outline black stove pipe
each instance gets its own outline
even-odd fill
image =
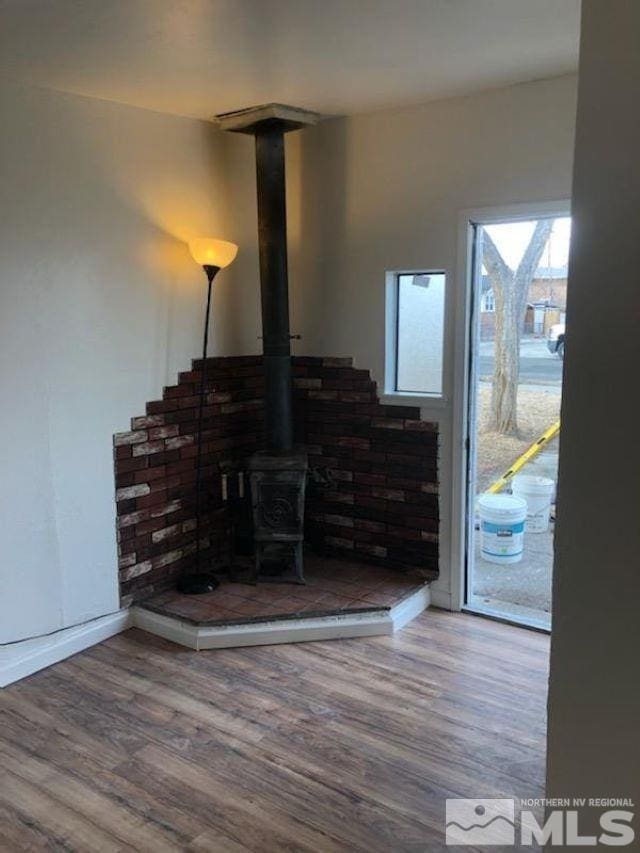
[[[286,452],[292,450],[293,440],[291,389],[291,359],[288,288],[284,130],[278,123],[255,129],[260,274],[265,386],[265,405],[267,450],[273,452]]]

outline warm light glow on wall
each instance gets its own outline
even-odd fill
[[[213,266],[221,269],[227,267],[236,257],[238,250],[238,246],[230,242],[213,238],[197,238],[189,242],[189,248],[195,261],[202,266]]]

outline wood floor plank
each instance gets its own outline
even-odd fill
[[[477,748],[477,757],[473,760],[485,773],[508,774],[508,766],[534,757],[532,749],[504,738],[497,752],[494,748],[494,739],[484,733],[481,727],[457,726],[434,712],[428,703],[413,702],[408,706],[396,695],[395,700],[381,705],[378,691],[372,686],[368,694],[360,689],[352,690],[349,674],[335,667],[324,668],[314,661],[313,671],[317,678],[310,681],[311,689],[321,689],[322,685],[331,683],[331,695],[334,706],[339,712],[339,718],[347,721],[341,731],[356,734],[356,739],[370,731],[380,738],[405,746],[408,754],[438,755],[449,758],[452,754],[465,761]],[[290,743],[296,743],[296,730],[290,734]],[[365,717],[360,710],[364,706],[370,708]],[[324,742],[321,737],[317,742],[321,753]]]
[[[175,839],[159,824],[135,812],[124,798],[114,795],[115,791],[105,793],[97,789],[93,782],[88,784],[70,772],[58,769],[54,764],[34,757],[24,750],[0,744],[0,759],[4,768],[52,793],[57,801],[77,813],[81,813],[102,830],[126,845],[138,850],[147,845],[159,853],[170,853],[175,850]]]
[[[0,850],[123,851],[174,851],[339,853],[349,851],[408,853],[444,850],[444,807],[446,797],[541,797],[543,792],[548,636],[464,615],[430,610],[394,636],[263,647],[194,652],[136,630],[128,631],[2,691],[0,702]]]
[[[0,802],[0,849],[5,853],[22,853],[26,850],[31,851],[61,851],[70,849],[66,844],[58,843],[45,828],[35,825],[31,816],[24,815]]]
[[[14,720],[7,716],[0,743],[0,755],[9,746],[13,746],[23,754],[40,759],[49,767],[69,774],[82,786],[81,791],[94,791],[118,803],[125,804],[129,811],[151,826],[158,827],[172,843],[172,849],[185,847],[207,827],[207,823],[195,819],[190,813],[180,810],[179,803],[172,802],[163,789],[150,790],[149,775],[140,775],[135,782],[130,782],[127,771],[129,762],[124,762],[108,771],[88,755],[83,755],[82,760],[78,760],[78,754],[67,749],[65,743],[52,739],[36,742],[24,736],[24,732],[14,725]],[[0,829],[4,826],[0,817]]]
[[[93,738],[83,726],[75,726],[64,714],[47,712],[43,705],[42,694],[45,684],[43,677],[49,671],[45,671],[39,676],[37,685],[29,679],[3,691],[0,695],[0,720],[12,713],[29,732],[30,741],[55,738],[66,745],[67,750],[80,756],[90,754],[104,767],[114,767],[126,758],[128,754],[125,748],[119,745],[115,746],[104,738]]]
[[[199,827],[198,831],[192,835],[190,842],[175,849],[191,849],[191,845],[209,843],[208,839],[217,838],[223,850],[239,848],[260,853],[268,847],[286,849],[286,843],[280,834],[274,838],[268,827],[253,819],[235,802],[229,803],[228,795],[218,800],[214,795],[220,784],[211,780],[204,791],[187,788],[178,777],[167,772],[167,768],[154,765],[145,761],[143,756],[138,756],[118,768],[118,776],[139,788],[143,787],[146,793],[168,809],[166,813],[181,814]],[[246,794],[237,787],[227,786],[226,795],[232,794],[239,799]],[[277,814],[277,808],[272,811]]]
[[[388,808],[379,793],[370,788],[365,792],[353,783],[353,779],[336,773],[330,765],[322,768],[308,762],[300,765],[292,754],[285,760],[280,755],[260,749],[257,754],[245,756],[246,766],[240,771],[238,781],[242,778],[242,787],[244,794],[249,790],[257,801],[281,812],[341,842],[341,849],[387,851],[392,848],[399,851],[409,850],[423,838],[428,830],[418,816],[402,814],[402,809]]]
[[[14,773],[9,768],[4,768],[0,783],[0,801],[13,808],[18,819],[40,828],[58,849],[71,850],[93,850],[108,853],[125,850],[132,850],[109,833],[102,830],[89,819],[83,812],[67,807],[33,782],[29,781]]]
[[[430,712],[425,730],[416,729],[416,721],[427,721],[424,709],[414,700],[411,704],[411,715],[397,700],[404,684],[402,678],[398,677],[400,690],[396,692],[393,703],[382,705],[377,694],[381,679],[369,679],[369,693],[360,689],[357,693],[357,699],[370,702],[374,706],[387,708],[387,717],[380,720],[377,726],[388,733],[398,727],[406,737],[409,750],[415,752],[415,742],[445,755],[455,751],[462,756],[468,755],[475,745],[482,748],[482,763],[486,772],[500,770],[509,775],[509,766],[514,768],[514,775],[519,775],[518,768],[523,782],[534,782],[542,773],[542,761],[535,767],[535,757],[539,752],[504,738],[498,750],[493,749],[491,738],[486,735],[481,727],[457,726],[448,720]],[[353,698],[349,689],[353,681],[352,670],[346,671],[344,667],[332,666],[330,660],[328,669],[322,659],[328,648],[335,648],[336,644],[310,644],[306,649],[311,657],[309,670],[317,676],[317,681],[303,686],[305,694],[316,692],[319,696],[327,683],[332,685],[332,696],[334,700],[347,699],[346,703],[338,701],[338,706],[343,714],[353,714],[356,706],[348,700]],[[294,660],[297,653],[295,647],[283,647],[272,649],[273,653],[262,667],[262,674],[269,672],[283,655]],[[287,684],[288,688],[287,698],[291,700],[292,671],[290,667]],[[243,660],[243,652],[237,650],[234,657],[236,666]],[[297,727],[292,730],[291,743],[295,740],[296,730],[307,731],[303,728]],[[145,661],[148,671],[153,656],[148,654]],[[195,686],[196,681],[192,672],[189,676],[191,688]],[[418,682],[414,679],[413,684],[415,697]],[[431,688],[427,694],[430,699],[434,692]],[[275,712],[274,703],[270,702],[269,707]],[[317,740],[321,748],[323,742],[321,737]],[[344,696],[341,692],[341,687],[347,691]],[[210,688],[209,680],[203,682]],[[260,705],[257,698],[253,704]],[[272,678],[270,683],[277,684]]]

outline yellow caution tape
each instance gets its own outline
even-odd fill
[[[517,473],[541,451],[558,433],[560,429],[560,419],[553,424],[521,455],[506,472],[487,489],[486,493],[493,494],[500,492],[507,484],[512,477]]]

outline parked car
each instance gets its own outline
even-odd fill
[[[547,338],[547,346],[551,354],[557,354],[562,359],[564,358],[565,336],[565,323],[557,323],[550,327]]]

